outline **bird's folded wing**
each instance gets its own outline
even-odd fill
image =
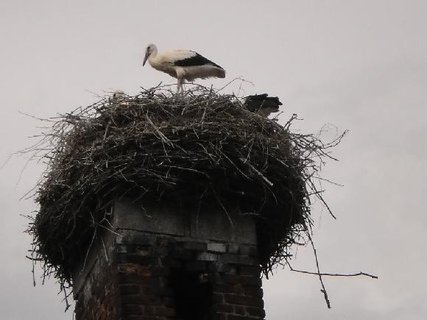
[[[175,52],[173,64],[176,66],[183,66],[181,67],[189,66],[193,66],[212,65],[221,68],[221,67],[203,56],[194,51],[178,50]]]

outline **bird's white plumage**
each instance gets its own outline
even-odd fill
[[[194,57],[198,54],[196,52],[191,50],[186,50],[178,49],[176,50],[172,50],[164,52],[163,52],[159,55],[170,61],[175,61],[182,60]]]
[[[212,77],[225,78],[225,71],[223,68],[194,51],[188,50],[176,50],[158,53],[157,47],[153,44],[150,44],[146,50],[143,65],[148,61],[153,68],[166,73],[173,77],[177,78],[178,82],[178,91],[182,90],[182,85],[184,80],[191,81],[198,78],[208,78]]]

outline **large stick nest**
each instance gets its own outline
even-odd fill
[[[52,273],[63,283],[70,282],[73,270],[83,260],[100,227],[109,229],[105,209],[116,199],[125,197],[140,201],[179,201],[187,205],[214,204],[226,215],[228,208],[238,206],[243,214],[251,214],[256,221],[260,262],[265,272],[289,256],[289,246],[298,241],[310,222],[310,196],[316,192],[312,179],[318,170],[317,160],[328,154],[324,151],[329,147],[313,136],[292,133],[289,129],[292,119],[284,126],[246,109],[241,100],[231,95],[222,95],[201,87],[177,96],[166,90],[156,89],[148,90],[136,96],[120,96],[104,100],[85,108],[80,108],[56,119],[50,132],[43,136],[51,148],[44,158],[48,160],[48,167],[42,180],[38,186],[36,199],[41,207],[30,227],[34,240],[34,259],[43,261],[45,273]]]

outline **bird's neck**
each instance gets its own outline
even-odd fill
[[[149,60],[151,58],[152,59],[156,58],[158,52],[157,49],[154,49],[151,53],[149,57]]]
[[[157,56],[157,51],[153,51],[149,56],[148,58],[148,62],[149,62],[151,66],[156,65],[157,59],[156,60]]]

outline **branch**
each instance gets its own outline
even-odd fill
[[[312,238],[310,234],[310,231],[307,231],[307,235],[309,239],[310,243],[312,247],[315,259],[316,266],[317,272],[321,286],[322,287],[320,291],[323,293],[324,297],[326,303],[328,308],[331,309],[331,306],[329,298],[323,281],[322,274],[320,271],[319,263],[318,258],[317,251]]]
[[[290,270],[294,272],[312,275],[322,276],[341,277],[351,277],[364,276],[369,277],[373,279],[377,279],[379,278],[378,276],[363,272],[353,273],[346,274],[340,273],[322,273],[314,272],[303,270],[295,269],[293,268],[288,264],[290,268]]]
[[[324,296],[325,301],[328,308],[331,309],[331,305],[327,291],[323,281],[323,276],[340,277],[351,277],[364,276],[369,277],[373,279],[378,279],[378,276],[363,272],[343,274],[341,273],[322,273],[320,270],[319,261],[317,251],[309,229],[306,233],[312,247],[315,260],[316,270],[318,271],[314,272],[303,270],[294,269],[288,261],[285,261],[289,267],[291,271],[306,274],[318,276],[321,286],[321,291]]]

